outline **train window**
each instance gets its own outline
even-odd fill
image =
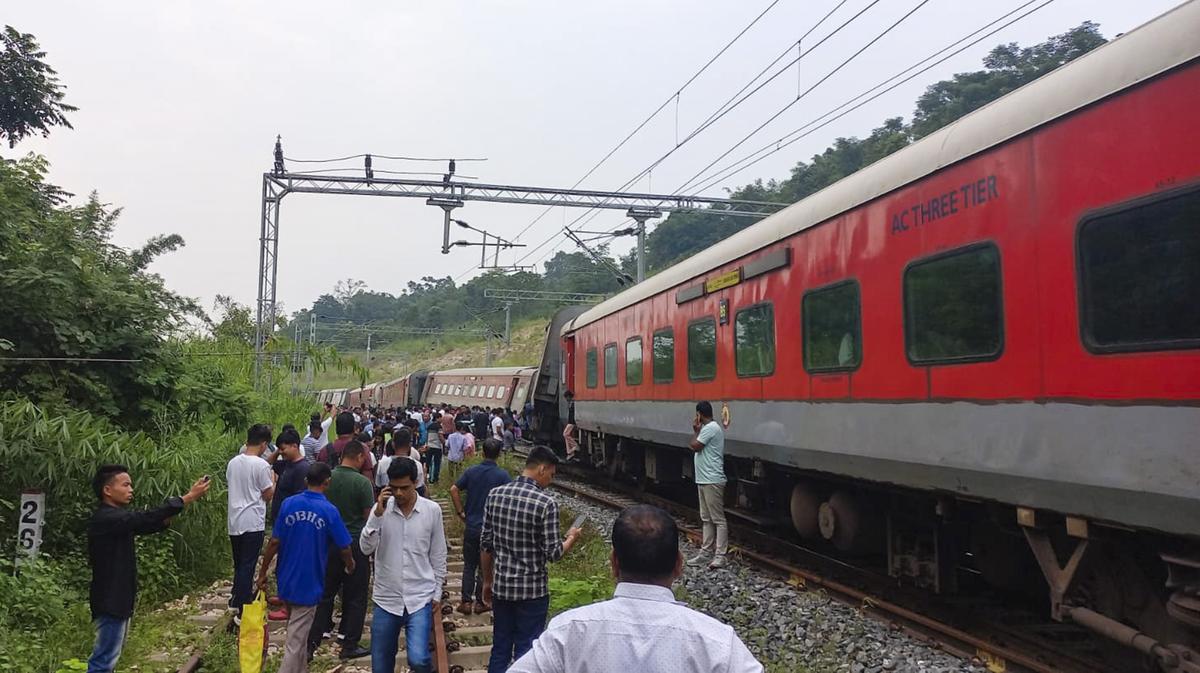
[[[705,318],[689,324],[687,338],[687,353],[689,380],[709,380],[716,377],[716,324],[714,318]]]
[[[527,390],[527,386],[524,382],[517,387],[514,397],[514,403],[518,405],[522,404],[526,395]]]
[[[769,302],[739,310],[735,317],[735,362],[738,377],[768,376],[774,373],[775,361],[775,342],[773,308]]]
[[[859,284],[854,281],[846,281],[805,293],[802,301],[803,347],[805,369],[811,372],[849,371],[857,368],[861,362],[861,310]]]
[[[1085,220],[1080,227],[1078,237],[1082,337],[1087,347],[1094,352],[1112,352],[1193,348],[1200,346],[1200,312],[1194,307],[1200,293],[1200,188],[1181,193],[1176,192]]]
[[[598,374],[597,352],[595,347],[587,350],[586,359],[586,384],[588,388],[594,388],[597,386]]]
[[[487,390],[485,397],[489,398],[493,398],[495,394],[496,386],[494,385],[490,385]]]
[[[506,386],[502,385],[498,387],[496,395],[497,399],[503,399],[505,395],[507,388]]]
[[[656,332],[652,335],[652,358],[653,382],[658,383],[669,383],[673,381],[674,367],[674,342],[673,331],[670,327]]]
[[[995,244],[974,245],[913,263],[904,272],[904,292],[907,357],[914,363],[961,362],[994,359],[1000,355],[1003,342],[1000,256]]]
[[[625,381],[626,385],[641,385],[643,377],[643,343],[641,337],[635,337],[627,340],[625,347]]]
[[[604,380],[605,386],[613,386],[617,385],[618,358],[617,349],[617,345],[615,344],[607,344],[604,348]]]

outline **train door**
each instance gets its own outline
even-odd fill
[[[560,378],[561,383],[560,387],[568,397],[573,396],[573,392],[575,380],[575,339],[573,335],[563,337],[563,343]]]

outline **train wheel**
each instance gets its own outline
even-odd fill
[[[851,553],[860,553],[876,551],[882,539],[881,533],[882,527],[877,516],[861,498],[845,491],[837,491],[830,496],[829,500],[820,506],[818,514],[818,526],[822,537],[832,542],[838,550]]]
[[[793,487],[790,498],[790,513],[793,526],[802,539],[809,540],[816,539],[820,534],[820,528],[818,518],[822,500],[816,488],[809,482],[797,482]]]

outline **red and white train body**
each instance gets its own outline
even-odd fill
[[[1036,557],[1045,569],[1045,550],[1103,537],[1122,553],[1135,554],[1157,593],[1167,572],[1200,584],[1200,159],[1200,3],[1189,3],[581,314],[562,329],[565,368],[577,424],[594,461],[650,481],[671,482],[690,477],[689,443],[695,402],[710,400],[726,428],[728,501],[750,517],[789,516],[800,535],[853,551],[887,553],[892,573],[944,589],[961,552],[972,550],[983,574],[1002,584],[1006,570],[979,556],[988,547],[1011,569]],[[903,540],[944,540],[950,530],[957,549],[929,560]],[[1200,625],[1200,612],[1183,599],[1167,605],[1177,623]],[[929,562],[942,565],[934,577],[922,576]],[[1119,608],[1113,618],[1138,623]],[[1058,616],[1062,596],[1051,596]]]

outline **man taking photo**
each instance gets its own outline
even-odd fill
[[[100,504],[87,525],[89,563],[92,573],[89,597],[96,638],[93,652],[88,663],[88,673],[109,673],[114,671],[127,635],[137,591],[137,574],[134,536],[166,531],[171,518],[205,494],[210,486],[209,477],[205,476],[195,482],[184,496],[168,498],[159,508],[138,512],[125,509],[133,500],[134,490],[128,469],[124,465],[106,464],[99,467],[92,481],[92,488]]]

